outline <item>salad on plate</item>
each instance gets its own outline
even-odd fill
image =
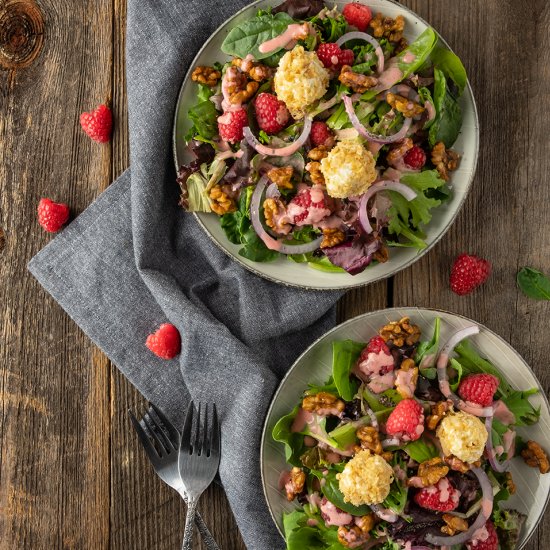
[[[220,59],[232,59],[212,65],[193,67],[191,78],[196,84],[197,102],[187,110],[191,126],[185,137],[191,162],[179,167],[180,205],[190,212],[210,212],[217,216],[229,242],[240,246],[239,255],[255,262],[268,262],[283,257],[326,271],[358,274],[374,263],[389,261],[392,247],[427,247],[425,227],[432,220],[433,212],[451,198],[452,172],[459,166],[460,155],[451,149],[461,130],[462,116],[459,99],[467,84],[466,70],[457,56],[439,43],[435,31],[429,27],[409,44],[404,35],[405,16],[391,18],[356,1],[345,5],[342,10],[319,1],[288,0],[274,9],[261,10],[232,28],[221,46]]]
[[[480,331],[476,324],[455,332],[439,351],[440,319],[436,320],[433,336],[423,340],[420,328],[406,317],[383,326],[367,343],[348,340],[333,342],[332,376],[322,386],[310,384],[294,409],[278,420],[272,431],[273,439],[284,444],[288,468],[281,472],[279,488],[297,507],[284,515],[283,526],[288,550],[361,548],[427,550],[439,547],[473,550],[511,550],[515,548],[527,510],[512,510],[505,504],[516,489],[510,469],[511,460],[521,460],[545,474],[550,469],[547,455],[538,443],[521,437],[516,428],[538,423],[540,412],[528,399],[538,390],[519,391],[510,385],[497,367],[479,355],[468,339]]]

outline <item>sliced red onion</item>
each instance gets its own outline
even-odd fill
[[[393,446],[398,446],[402,443],[398,438],[394,437],[395,438],[388,438],[381,441],[382,447],[385,448]]]
[[[390,523],[395,523],[400,517],[392,511],[388,509],[383,508],[376,504],[368,505],[374,513],[381,519]]]
[[[503,463],[499,462],[496,456],[496,452],[493,446],[492,437],[492,416],[485,417],[485,426],[487,430],[488,434],[488,438],[486,444],[486,449],[489,462],[493,470],[501,473],[510,470],[510,461],[509,459],[502,462]]]
[[[405,118],[402,127],[397,133],[390,136],[382,136],[371,133],[359,120],[355,112],[351,98],[349,96],[343,95],[343,101],[348,115],[352,124],[357,131],[368,140],[377,143],[385,144],[398,142],[405,138],[413,120],[409,118]]]
[[[340,46],[349,41],[355,39],[359,39],[364,40],[369,43],[374,47],[377,58],[377,71],[379,74],[383,72],[384,68],[384,64],[385,60],[383,51],[379,43],[375,38],[370,35],[366,33],[357,31],[353,31],[345,34],[336,41],[336,45]]]
[[[447,373],[447,367],[450,355],[458,343],[468,337],[479,333],[479,327],[476,325],[472,325],[460,330],[450,337],[440,353],[437,363],[437,372],[440,390],[446,398],[450,399],[456,407],[466,412],[479,417],[493,417],[493,407],[482,407],[472,403],[468,403],[464,401],[451,390]]]
[[[276,183],[272,183],[267,186],[266,193],[266,198],[278,198],[282,195],[281,194]]]
[[[244,136],[247,141],[258,153],[270,156],[280,156],[282,157],[291,155],[299,149],[306,141],[309,135],[312,124],[311,118],[306,117],[304,121],[302,132],[296,140],[290,144],[283,147],[277,148],[271,147],[261,144],[253,134],[251,130],[248,126],[243,129]]]
[[[416,192],[406,185],[396,181],[388,180],[384,180],[371,185],[371,186],[362,197],[359,208],[359,220],[365,232],[369,234],[373,231],[372,227],[368,218],[367,204],[371,197],[379,191],[388,190],[394,191],[404,196],[409,202],[418,196]]]
[[[476,475],[481,487],[482,493],[481,508],[479,513],[475,520],[466,531],[453,536],[440,536],[429,533],[425,538],[427,542],[439,546],[452,546],[462,544],[471,539],[476,531],[484,525],[491,515],[493,508],[493,494],[491,484],[485,472],[480,468],[472,468],[472,472]]]
[[[260,218],[260,209],[262,196],[265,189],[266,189],[267,177],[263,176],[258,182],[251,198],[250,211],[252,224],[255,231],[270,250],[274,250],[284,254],[304,254],[318,249],[323,238],[322,236],[309,243],[298,245],[290,245],[284,244],[282,240],[275,239],[269,235],[262,225]]]

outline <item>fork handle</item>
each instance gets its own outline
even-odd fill
[[[198,499],[194,498],[188,498],[188,506],[185,526],[183,543],[182,546],[182,550],[192,550],[193,530],[194,523],[198,501]]]
[[[220,550],[219,546],[218,546],[208,528],[206,524],[198,512],[197,512],[195,516],[195,523],[202,538],[204,543],[208,550]]]

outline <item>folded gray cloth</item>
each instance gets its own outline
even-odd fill
[[[216,401],[222,414],[222,457],[219,474],[248,549],[272,550],[284,546],[267,511],[261,487],[259,464],[259,443],[265,412],[279,380],[300,352],[334,323],[334,304],[340,293],[299,291],[265,281],[240,267],[213,244],[191,215],[180,211],[171,151],[172,118],[181,81],[197,50],[220,23],[245,4],[242,0],[221,3],[214,0],[130,0],[128,8],[127,61],[131,157],[131,168],[29,263],[29,269],[67,312],[145,396],[166,411],[175,423],[181,425],[188,399]],[[144,345],[147,335],[167,320],[177,326],[182,336],[182,354],[171,362],[156,358]]]

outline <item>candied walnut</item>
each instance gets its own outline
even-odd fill
[[[405,399],[413,397],[417,383],[419,370],[414,361],[414,360],[407,358],[402,361],[395,380],[395,387],[400,396]]]
[[[307,163],[305,167],[306,171],[308,171],[311,180],[314,184],[323,185],[325,184],[325,180],[323,175],[321,171],[321,166],[320,162],[316,161],[312,161]]]
[[[538,468],[541,474],[549,473],[550,469],[550,466],[548,458],[545,452],[539,444],[532,440],[529,440],[525,449],[521,450],[521,455],[527,465],[531,467]]]
[[[431,414],[427,416],[426,422],[426,426],[431,430],[435,430],[441,420],[442,420],[449,409],[449,405],[447,401],[441,401],[431,406]]]
[[[303,399],[302,408],[307,411],[322,415],[332,414],[337,415],[344,411],[345,403],[340,399],[334,395],[327,392],[320,392],[314,395],[307,396]]]
[[[210,189],[209,195],[212,209],[216,214],[221,215],[232,212],[236,211],[236,204],[235,200],[228,196],[228,195],[218,184]]]
[[[389,251],[388,247],[383,244],[381,244],[379,249],[373,254],[373,259],[379,262],[380,263],[384,263],[388,261],[389,257]]]
[[[297,467],[293,467],[290,473],[290,479],[285,485],[286,496],[288,501],[292,501],[298,495],[303,491],[306,479],[306,475],[301,468]]]
[[[341,70],[339,77],[339,81],[345,85],[350,87],[354,92],[363,93],[378,84],[378,78],[354,72],[351,66],[347,65],[344,65]]]
[[[391,148],[387,155],[387,160],[390,165],[393,165],[403,159],[406,154],[409,150],[413,148],[413,142],[411,138],[405,138],[402,142],[392,147]]]
[[[403,37],[403,33],[405,24],[405,18],[401,15],[397,16],[395,19],[384,16],[382,13],[378,12],[374,18],[370,22],[370,26],[373,30],[373,35],[377,38],[385,37],[390,42],[395,43],[399,43]]]
[[[368,542],[370,536],[367,531],[363,531],[358,525],[354,525],[352,526],[340,526],[337,533],[338,539],[341,545],[347,548],[355,548],[359,547]]]
[[[221,72],[212,67],[206,66],[199,66],[194,69],[191,77],[194,82],[198,82],[205,85],[210,87],[214,87],[217,83],[221,77]]]
[[[235,104],[239,104],[247,102],[256,92],[259,86],[258,82],[253,81],[249,81],[244,88],[230,95],[229,99],[230,103]]]
[[[337,228],[324,228],[323,231],[323,239],[320,246],[322,248],[329,248],[335,246],[344,242],[345,238],[345,233],[341,230]]]
[[[376,522],[376,517],[374,513],[369,514],[355,518],[355,523],[364,533],[368,533],[375,526]]]
[[[505,486],[508,490],[511,495],[516,493],[516,487],[511,472],[506,472]]]
[[[382,454],[383,450],[382,445],[379,438],[379,433],[377,429],[372,426],[363,426],[356,431],[356,437],[360,440],[362,448],[367,449],[377,454]]]
[[[460,157],[454,150],[446,148],[443,142],[438,142],[433,148],[431,152],[431,160],[442,179],[448,182],[449,176],[449,172],[457,169],[459,163]]]
[[[423,106],[409,99],[398,94],[394,94],[390,92],[387,94],[386,99],[389,105],[394,109],[398,111],[408,118],[412,118],[421,114],[425,110]]]
[[[246,75],[236,67],[229,67],[226,71],[224,77],[224,83],[226,91],[230,95],[237,92],[242,89],[246,88],[247,79]]]
[[[462,532],[467,530],[469,526],[467,521],[463,518],[458,517],[451,514],[443,514],[442,517],[446,525],[441,527],[441,532],[442,532],[450,536],[452,536],[458,532]]]
[[[329,152],[329,148],[324,145],[320,145],[315,148],[311,149],[308,153],[307,156],[314,161],[319,161],[327,157]]]
[[[408,317],[404,317],[400,321],[392,322],[380,329],[379,333],[385,342],[397,347],[403,347],[404,345],[411,346],[417,343],[421,335],[420,328],[416,325],[411,325]]]
[[[444,456],[444,460],[449,467],[453,470],[461,473],[465,473],[473,467],[478,467],[481,465],[481,461],[479,460],[473,463],[468,463],[464,462],[455,456],[454,455],[450,455],[445,457]]]
[[[232,64],[242,70],[248,77],[257,82],[261,82],[270,79],[273,75],[274,70],[260,63],[254,61],[250,59],[245,59],[235,58],[232,60]]]
[[[286,166],[284,167],[279,167],[273,168],[268,171],[266,175],[272,182],[276,184],[278,188],[291,189],[293,188],[291,181],[293,174],[293,166]]]
[[[421,478],[423,487],[427,487],[431,485],[435,485],[439,480],[446,476],[449,471],[449,467],[440,457],[436,457],[421,463],[418,468],[417,475]]]
[[[284,215],[286,211],[285,205],[278,198],[267,198],[263,204],[265,221],[267,225],[277,233],[287,235],[292,228],[289,222],[285,220]]]

